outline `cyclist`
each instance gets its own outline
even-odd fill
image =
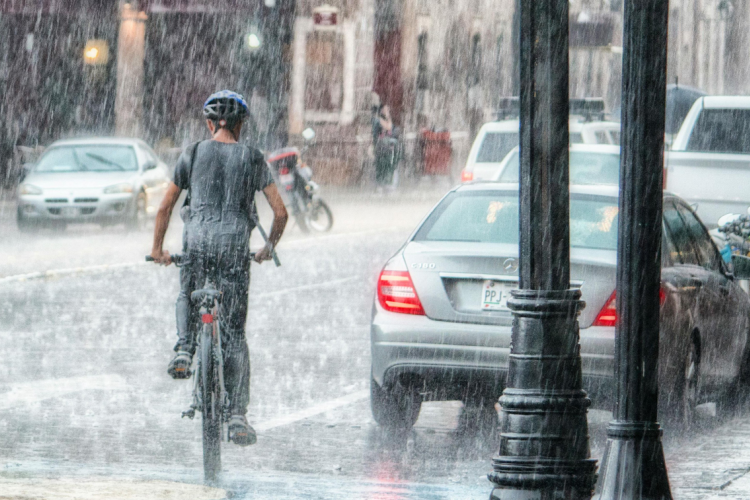
[[[249,400],[250,366],[245,330],[247,312],[250,263],[249,250],[250,233],[254,227],[254,196],[257,191],[263,191],[274,213],[274,222],[266,244],[254,257],[258,263],[271,259],[274,247],[281,237],[288,217],[285,207],[261,152],[238,143],[242,122],[250,113],[243,97],[235,92],[224,90],[211,95],[204,104],[203,111],[212,139],[193,144],[184,150],[177,163],[174,175],[157,215],[151,256],[157,263],[168,265],[172,262],[169,253],[162,248],[172,211],[182,190],[188,191],[183,248],[188,258],[180,273],[181,289],[176,306],[178,342],[174,348],[176,354],[168,366],[168,373],[175,379],[189,378],[199,320],[197,309],[190,306],[190,293],[204,284],[206,275],[210,273],[222,294],[220,317],[224,365],[224,380],[230,400],[229,438],[238,445],[254,444],[257,436],[245,417]]]

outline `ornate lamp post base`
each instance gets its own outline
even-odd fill
[[[599,482],[594,500],[627,500],[632,499],[655,500],[672,500],[661,440],[662,430],[657,422],[634,422],[612,421],[608,429],[608,440],[602,462]]]
[[[579,290],[544,291],[540,290],[514,290],[509,305],[515,315],[507,386],[500,400],[503,410],[500,453],[493,460],[493,471],[488,477],[496,486],[491,495],[491,499],[514,500],[590,499],[596,482],[596,460],[589,459],[588,430],[586,416],[590,401],[582,389],[581,364],[579,345],[578,312],[583,306]]]

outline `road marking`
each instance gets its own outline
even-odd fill
[[[21,282],[38,279],[47,279],[77,274],[109,271],[109,270],[129,268],[151,264],[145,261],[138,262],[130,262],[111,264],[97,265],[48,270],[0,277],[0,284],[15,282]],[[326,235],[295,240],[285,243],[284,248],[294,247],[303,244],[308,245],[316,242],[350,236],[358,237],[376,233],[391,232],[398,230],[393,228],[366,230],[354,232],[330,234]]]
[[[39,272],[35,272],[9,276],[0,278],[0,284],[11,282],[21,282],[36,279],[44,279],[76,274],[103,271],[108,271],[114,269],[118,269],[134,267],[149,264],[144,261],[142,262],[135,262],[112,264],[99,265],[71,268],[58,269]]]
[[[253,297],[263,298],[286,294],[292,292],[300,291],[344,283],[357,279],[359,276],[353,275],[349,277],[322,282],[283,289],[271,292],[260,293],[250,295]]]
[[[255,430],[260,432],[287,425],[348,405],[361,401],[369,397],[369,390],[363,390],[354,393],[311,406],[311,407],[279,417],[254,425]]]
[[[0,392],[0,410],[9,409],[14,407],[58,397],[69,394],[86,390],[123,390],[129,387],[123,377],[119,375],[109,375],[104,374],[100,375],[50,379],[12,384],[8,392]]]

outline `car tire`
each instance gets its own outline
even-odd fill
[[[134,210],[126,221],[125,225],[128,231],[140,231],[146,229],[147,217],[147,198],[145,192],[141,191],[136,199]]]
[[[375,380],[371,379],[370,394],[372,414],[376,422],[381,426],[395,429],[408,430],[414,425],[418,418],[422,402],[422,395],[413,387],[406,387],[397,382],[392,388],[381,388]]]
[[[17,213],[16,221],[19,232],[27,234],[37,232],[39,228],[39,224],[35,224],[27,218],[22,215],[19,210]]]
[[[682,366],[682,370],[679,376],[676,389],[679,395],[671,412],[676,425],[685,430],[695,426],[697,413],[696,410],[699,400],[700,392],[700,351],[697,339],[693,338],[689,343],[688,348]]]

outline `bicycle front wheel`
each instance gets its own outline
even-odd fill
[[[216,481],[221,469],[221,459],[220,446],[222,423],[222,410],[220,394],[218,371],[218,365],[214,356],[213,329],[213,324],[204,324],[201,336],[200,348],[202,413],[204,480],[210,482]]]

